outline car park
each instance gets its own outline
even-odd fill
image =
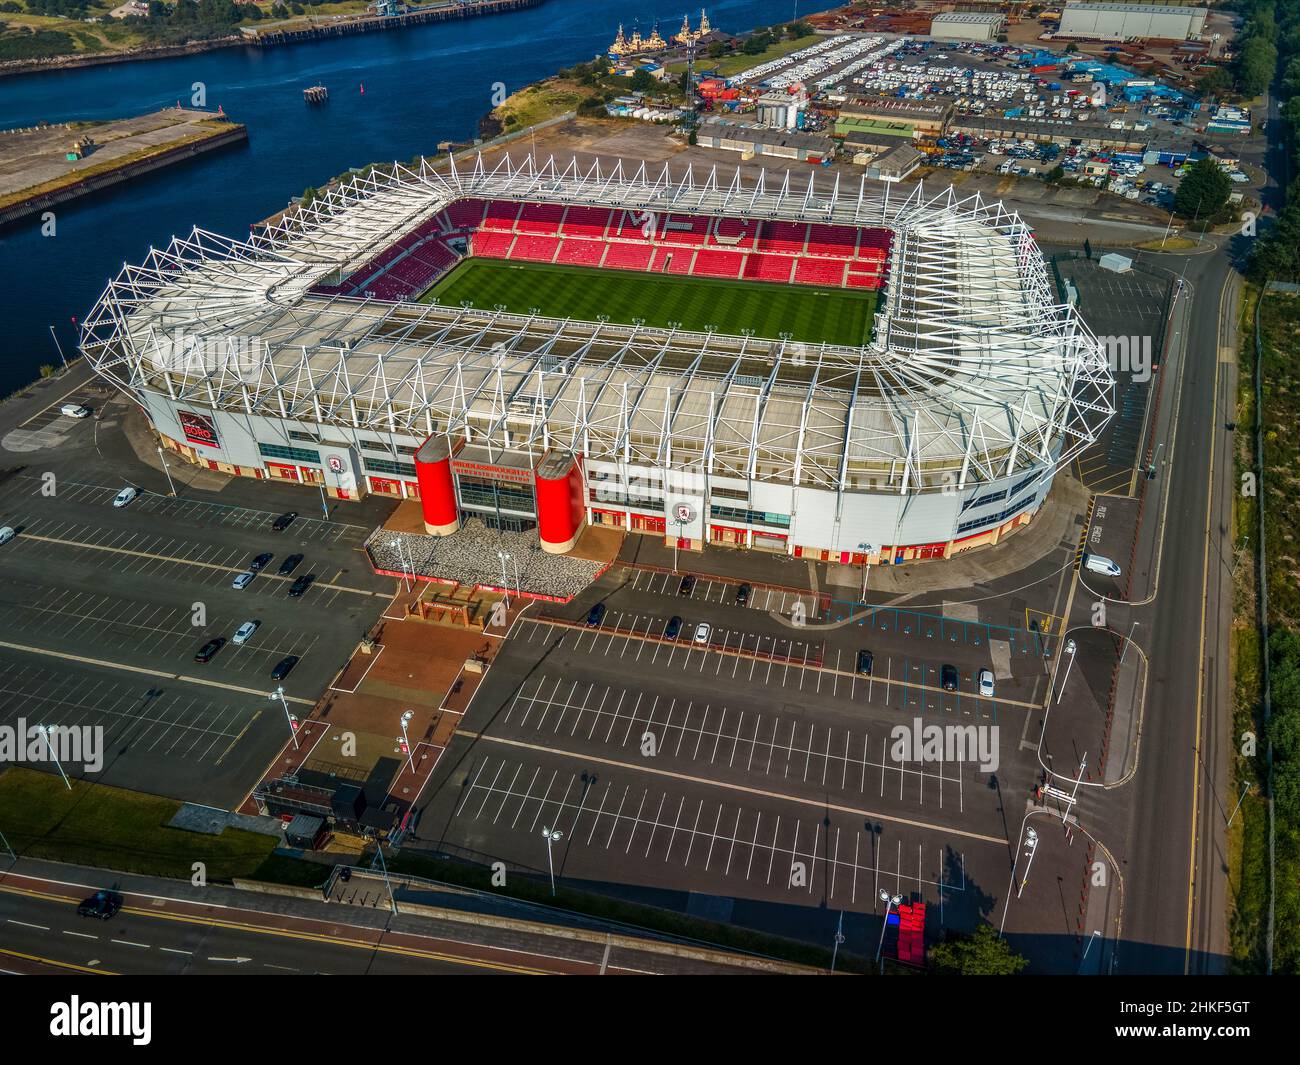
[[[274,557],[272,553],[268,552],[255,556],[250,562],[248,567],[249,571],[256,573],[260,572],[271,562]]]
[[[6,543],[13,539],[16,535],[16,530],[13,528],[8,526],[0,527],[0,544]]]
[[[286,512],[277,517],[273,522],[271,526],[273,531],[283,531],[288,528],[297,517],[297,512]]]
[[[299,656],[294,655],[290,655],[283,658],[272,670],[270,675],[273,680],[281,681],[287,677],[299,661]]]
[[[114,498],[111,505],[115,508],[121,508],[130,504],[139,494],[137,488],[130,486],[125,486]]]
[[[236,590],[243,590],[254,580],[256,573],[251,570],[246,570],[235,577],[232,582],[232,588]]]
[[[874,656],[869,650],[861,649],[857,652],[856,667],[856,672],[860,675],[871,676],[874,662]]]
[[[248,641],[256,631],[260,625],[260,621],[255,620],[249,620],[242,624],[232,637],[232,642],[237,645],[242,645]]]
[[[995,693],[995,681],[993,672],[988,667],[980,670],[978,677],[979,691],[981,696],[987,698],[992,698]]]
[[[941,685],[943,689],[950,692],[958,690],[959,676],[955,667],[949,664],[944,664],[941,668]]]
[[[314,575],[306,574],[295,579],[288,592],[289,596],[294,598],[302,596],[314,580]]]
[[[91,410],[86,406],[74,403],[66,403],[59,409],[62,415],[78,419],[86,418],[92,414]]]
[[[277,571],[278,576],[287,576],[291,574],[303,560],[304,556],[300,553],[296,553],[288,556],[283,560]]]
[[[586,619],[586,623],[588,627],[594,627],[599,626],[606,612],[606,605],[603,603],[596,603],[590,610]]]
[[[706,622],[700,622],[695,629],[694,640],[695,644],[704,645],[708,643],[711,633],[711,625]]]
[[[101,920],[109,920],[121,909],[124,900],[121,895],[111,891],[101,890],[80,903],[77,908],[78,916],[95,918]]]
[[[224,638],[219,637],[210,640],[201,647],[194,657],[194,661],[198,663],[207,663],[219,652],[226,642]]]
[[[669,620],[664,631],[664,638],[674,640],[678,638],[680,634],[683,622],[682,617],[674,615]]]

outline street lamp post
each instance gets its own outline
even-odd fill
[[[880,960],[885,933],[888,923],[888,919],[891,907],[895,907],[902,903],[902,895],[892,895],[884,889],[880,889],[879,894],[879,898],[887,904],[886,912],[882,926],[882,930],[876,956],[876,961]]]
[[[410,568],[410,575],[408,578],[408,571],[406,559],[403,548],[403,542],[399,539],[395,539],[389,542],[390,547],[396,548],[402,568],[403,579],[406,585],[408,593],[412,590],[412,584],[411,579],[414,575],[413,566],[413,562]]]
[[[406,751],[409,767],[414,774],[415,768],[413,760],[413,754],[409,740],[408,725],[413,716],[413,710],[408,710],[401,715],[400,724],[402,735],[402,744]]]
[[[510,557],[508,553],[502,551],[498,551],[497,556],[501,563],[502,581],[502,585],[505,605],[508,610],[510,602],[509,595],[509,578],[507,573],[506,564]]]
[[[1026,849],[1028,852],[1028,861],[1026,867],[1025,873],[1017,890],[1017,898],[1020,898],[1024,887],[1028,879],[1030,870],[1036,851],[1038,843],[1038,834],[1034,828],[1028,827],[1026,830]]]
[[[51,759],[53,760],[64,783],[68,790],[71,790],[71,784],[54,749],[50,736],[50,725],[40,724],[37,728],[44,740]]]
[[[1058,706],[1060,698],[1068,681],[1068,677],[1077,651],[1077,646],[1074,640],[1070,638],[1065,645],[1065,650],[1069,657],[1066,672],[1059,689],[1058,689],[1055,702]]]
[[[520,579],[517,561],[507,553],[507,558],[511,559],[511,564],[515,579],[516,598],[522,598]]]
[[[1122,666],[1125,660],[1129,646],[1132,642],[1134,633],[1140,622],[1134,621],[1131,627],[1130,632],[1124,646],[1120,661],[1120,665]]]
[[[550,877],[551,892],[553,897],[556,893],[554,867],[552,853],[552,846],[553,842],[558,842],[563,836],[563,832],[557,829],[553,830],[548,827],[544,827],[542,832],[547,844],[548,866]]]
[[[272,701],[278,699],[282,704],[291,733],[291,736],[295,750],[300,749],[297,737],[298,718],[291,713],[288,707],[284,689],[281,684],[267,697]]]
[[[843,924],[843,910],[840,910],[836,931],[833,938],[833,951],[830,969],[834,973],[836,965],[838,950],[845,940],[842,930]]]
[[[169,467],[162,447],[158,444],[157,449],[161,461],[162,467],[168,481],[170,494],[173,498],[177,495],[170,473]]]
[[[861,600],[865,605],[869,572],[871,567],[870,556],[874,553],[875,547],[868,543],[859,544],[859,549],[864,552],[866,559],[864,566]]]

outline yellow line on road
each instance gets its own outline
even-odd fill
[[[20,952],[0,947],[0,955],[12,957],[75,971],[83,974],[106,975],[121,975],[109,970],[101,969]]]
[[[38,647],[0,641],[0,649],[5,649],[48,656],[63,660],[159,678],[215,688],[236,693],[267,697],[266,689],[254,689],[191,676],[170,673]],[[303,705],[314,706],[315,700],[287,696],[288,701]]]
[[[126,555],[134,557],[185,565],[228,573],[237,574],[244,571],[238,568],[162,554],[128,549],[30,533],[24,533],[22,539]],[[313,582],[314,587],[346,592],[360,595],[389,597],[388,593],[372,591],[324,582]],[[282,577],[276,574],[260,574],[267,579],[281,581],[291,581],[292,577]]]
[[[579,753],[527,742],[488,735],[458,728],[454,735],[549,754],[555,754],[616,768],[655,775],[684,782],[725,789],[753,796],[794,803],[812,807],[820,811],[829,811],[883,820],[916,828],[955,835],[970,839],[1005,846],[1007,840],[952,827],[885,814],[876,811],[830,803],[820,799],[812,799],[658,768],[642,764],[628,763],[584,753]]]

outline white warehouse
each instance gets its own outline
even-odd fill
[[[1203,32],[1208,12],[1206,8],[1118,2],[1070,2],[1063,9],[1057,37],[1074,37],[1108,39],[1143,38],[1186,40],[1196,37]]]

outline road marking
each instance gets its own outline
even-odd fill
[[[106,970],[24,953],[0,947],[0,954],[13,957],[75,971],[86,974],[101,975],[120,975],[117,973]]]
[[[473,740],[479,740],[546,754],[556,754],[621,769],[655,775],[679,781],[724,789],[757,797],[789,802],[812,807],[820,811],[831,811],[882,820],[915,828],[960,836],[997,845],[1005,845],[1006,840],[962,829],[885,814],[871,810],[830,803],[823,800],[813,799],[643,765],[628,763],[589,754],[578,755],[572,752],[523,741],[493,736],[458,728],[454,734]]]
[[[232,567],[155,553],[42,535],[35,533],[24,533],[21,539],[130,556],[143,559],[192,566],[198,568],[237,574],[243,571],[243,567]],[[325,582],[313,581],[312,587],[367,596],[389,598],[389,593],[362,589]],[[258,575],[271,580],[290,583],[297,578],[285,577],[263,572]]]
[[[170,673],[62,652],[4,641],[0,641],[0,648],[42,655],[69,661],[153,677],[210,687],[232,692],[266,697],[265,689],[248,688],[195,677]],[[288,701],[303,705],[314,706],[316,700],[287,696]]]

